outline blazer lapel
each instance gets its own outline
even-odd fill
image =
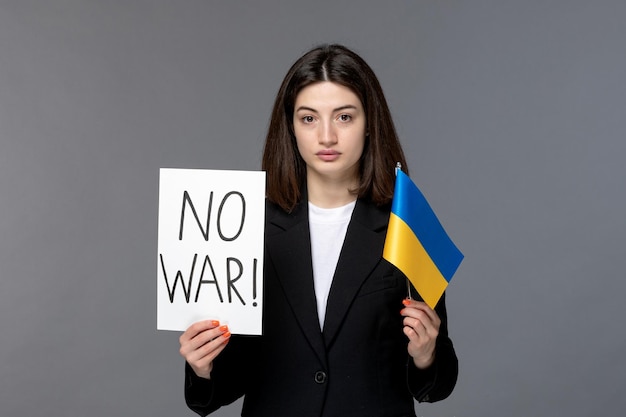
[[[328,300],[323,333],[326,345],[331,344],[353,300],[364,281],[381,260],[384,243],[389,216],[389,211],[377,207],[371,203],[358,199],[347,231],[344,243],[336,269]]]
[[[267,242],[269,254],[277,273],[277,277],[286,295],[287,301],[290,305],[294,314],[311,346],[318,356],[322,363],[326,363],[325,348],[319,324],[313,280],[309,227],[308,220],[308,209],[306,203],[300,203],[290,215],[278,209],[272,210],[272,216],[268,220],[268,225],[272,228],[268,231]]]

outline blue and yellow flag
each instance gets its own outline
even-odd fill
[[[382,257],[393,264],[405,274],[423,299],[431,308],[435,307],[464,257],[448,236],[426,199],[417,187],[407,175],[398,169],[390,218]]]

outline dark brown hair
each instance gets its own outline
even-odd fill
[[[293,125],[293,118],[295,101],[298,94],[303,88],[316,82],[331,81],[349,88],[360,98],[366,115],[366,140],[359,166],[360,183],[353,192],[360,198],[369,199],[379,206],[388,203],[392,200],[395,179],[394,168],[398,161],[402,164],[403,171],[408,173],[404,154],[400,145],[386,100],[378,80],[373,71],[361,57],[344,46],[334,44],[316,47],[299,58],[288,71],[278,91],[272,111],[262,159],[262,169],[266,171],[267,179],[267,198],[287,211],[291,211],[300,200],[302,188],[306,180],[306,164],[298,152]]]

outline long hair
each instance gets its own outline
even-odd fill
[[[400,144],[384,94],[378,80],[373,71],[361,57],[342,45],[332,44],[317,47],[306,53],[295,62],[286,74],[275,99],[265,143],[262,160],[262,169],[266,171],[267,179],[267,198],[289,212],[294,208],[301,198],[301,192],[306,180],[306,165],[298,151],[293,124],[294,107],[297,95],[303,88],[316,82],[329,81],[350,88],[359,98],[364,108],[366,119],[366,133],[365,144],[359,165],[359,184],[353,192],[360,198],[369,199],[378,205],[388,204],[392,199],[395,178],[393,169],[397,162],[401,163],[404,171],[408,172],[404,154]]]

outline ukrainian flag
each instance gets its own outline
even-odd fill
[[[448,236],[424,196],[408,176],[398,169],[396,179],[390,218],[382,257],[393,264],[406,275],[425,302],[433,309],[436,305],[464,257]]]

